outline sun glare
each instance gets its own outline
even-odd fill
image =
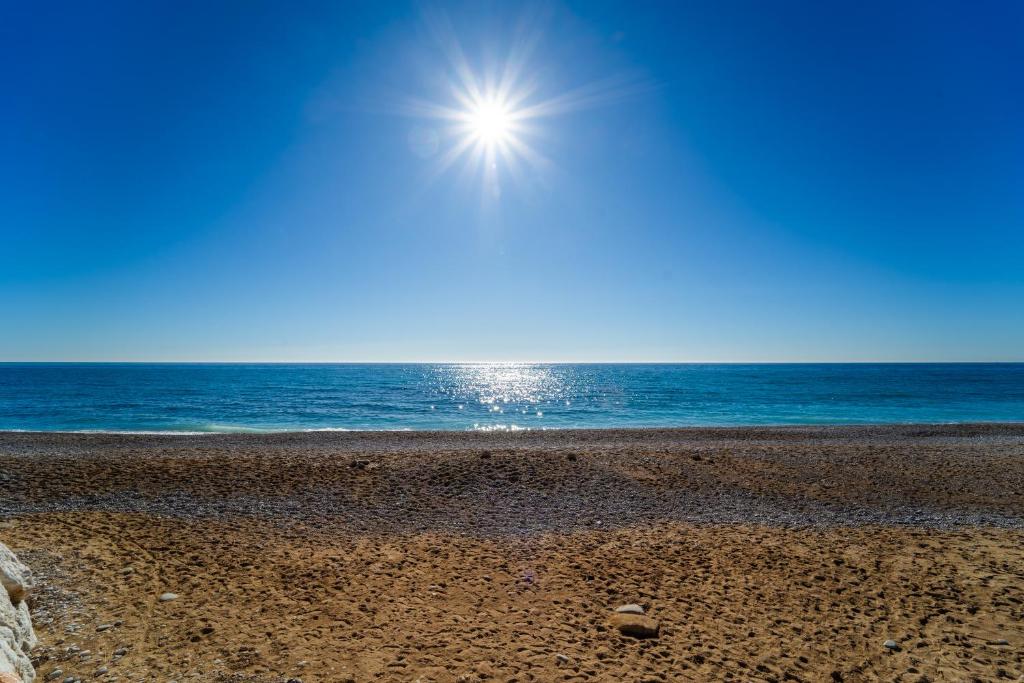
[[[501,104],[497,102],[478,102],[468,113],[468,123],[477,141],[486,145],[493,145],[504,142],[511,135],[511,119],[510,112]]]
[[[437,155],[430,169],[431,176],[435,178],[459,162],[464,171],[481,179],[486,198],[500,197],[502,180],[508,180],[524,188],[535,188],[543,184],[545,173],[553,164],[536,146],[550,137],[550,131],[542,130],[541,120],[585,107],[591,107],[622,96],[627,81],[611,78],[539,98],[544,84],[533,71],[531,55],[540,38],[540,31],[525,19],[512,36],[505,58],[484,68],[472,66],[446,17],[442,14],[429,14],[427,24],[448,62],[442,68],[447,77],[447,101],[410,99],[406,112],[441,123],[437,126],[419,126],[410,133],[410,146],[413,152],[425,159]]]

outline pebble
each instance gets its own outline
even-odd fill
[[[893,639],[887,639],[883,644],[884,647],[890,650],[894,651],[899,649],[899,645]]]
[[[96,627],[97,632],[102,632],[110,629],[113,628],[113,624],[101,624]]]
[[[113,656],[117,657],[121,657],[127,654],[128,651],[126,647],[121,647],[113,652]]]
[[[46,675],[45,680],[49,681],[60,677],[63,673],[62,669],[57,668],[53,670]]]
[[[101,666],[94,672],[94,676],[100,676],[104,675],[109,672],[109,668],[106,666]]]
[[[179,596],[174,593],[168,592],[161,594],[158,598],[160,602],[166,602],[176,600]]]
[[[645,614],[644,608],[637,604],[626,604],[615,608],[614,612],[618,613],[637,614],[641,615]]]
[[[560,664],[567,664],[570,662],[570,658],[563,654],[556,654],[555,657],[556,661]]]

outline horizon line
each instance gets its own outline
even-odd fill
[[[1024,364],[1024,359],[1012,360],[686,360],[457,360],[233,360],[0,360],[0,365],[43,365],[47,364],[114,365],[804,365],[931,364]]]

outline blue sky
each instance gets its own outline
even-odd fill
[[[1024,41],[1024,5],[1013,2],[795,3],[587,3],[104,3],[8,4],[0,29],[0,360],[424,360],[707,361],[1024,360]],[[463,136],[421,104],[456,107],[454,45],[481,83],[532,44],[517,83],[532,86],[521,107],[557,101],[516,136],[533,154],[496,158],[489,173],[463,156],[441,171],[441,161]]]

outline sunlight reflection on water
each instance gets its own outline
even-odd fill
[[[521,422],[525,420],[534,423],[530,425],[515,422],[501,423],[473,424],[476,430],[517,430],[541,425],[536,423],[544,416],[539,407],[557,402],[569,405],[569,396],[577,385],[568,368],[531,364],[464,364],[436,367],[438,390],[456,403],[481,406],[491,418],[508,413]]]

